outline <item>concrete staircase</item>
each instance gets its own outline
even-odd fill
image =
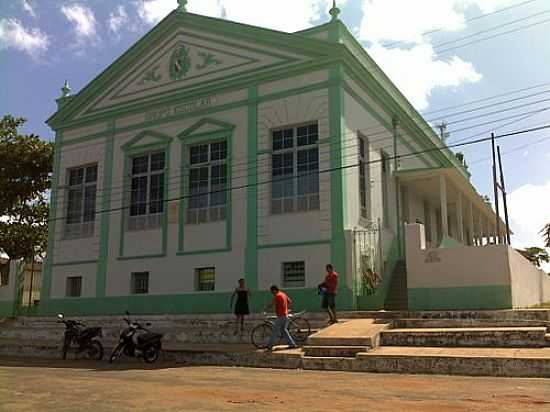
[[[387,311],[392,311],[408,310],[407,277],[406,264],[404,260],[401,260],[397,262],[393,272],[386,301],[384,306]]]

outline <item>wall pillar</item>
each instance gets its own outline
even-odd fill
[[[440,187],[440,195],[441,221],[442,237],[444,238],[449,236],[448,216],[447,201],[447,194],[446,179],[444,175],[440,175],[439,179]]]
[[[465,244],[464,233],[463,210],[463,199],[462,194],[459,190],[457,197],[457,221],[458,239],[461,243]]]
[[[470,199],[469,204],[469,210],[468,223],[469,235],[468,244],[471,245],[475,245],[475,231],[474,220],[473,203]]]

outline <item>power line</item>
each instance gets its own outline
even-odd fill
[[[489,137],[466,142],[423,150],[400,155],[391,156],[377,160],[373,160],[344,166],[333,167],[307,174],[301,176],[322,174],[335,172],[341,170],[345,170],[357,167],[361,165],[380,163],[384,161],[399,160],[403,158],[414,156],[425,153],[444,150],[450,148],[467,146],[484,142],[489,141],[493,138]],[[180,196],[169,199],[164,199],[162,203],[166,203],[218,193],[225,193],[231,191],[241,190],[257,186],[274,183],[278,183],[287,180],[295,180],[295,175],[287,178],[270,179],[259,182],[224,189],[215,191],[206,192],[199,195],[192,195]],[[501,139],[507,137],[548,129],[550,129],[550,124],[535,128],[522,130],[497,136],[494,139]],[[94,215],[116,212],[130,209],[130,205],[97,211],[94,212]],[[48,222],[67,219],[65,215],[54,219],[49,219]]]

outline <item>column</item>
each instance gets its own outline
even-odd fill
[[[457,221],[458,239],[460,242],[464,244],[464,234],[463,213],[463,208],[462,193],[459,191],[457,195],[457,211],[456,209],[457,215]]]
[[[480,211],[479,216],[479,239],[479,245],[482,246],[484,245],[484,232],[483,217],[483,213],[484,212]]]
[[[447,195],[446,180],[444,175],[440,175],[439,179],[440,181],[440,198],[441,206],[440,204],[441,212],[441,219],[442,237],[444,238],[449,236],[448,218],[447,201]]]
[[[474,222],[473,205],[473,203],[470,199],[469,204],[469,216],[468,223],[469,235],[468,244],[473,245],[475,245],[475,238],[476,238]]]

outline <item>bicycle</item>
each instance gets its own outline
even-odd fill
[[[288,329],[290,334],[298,345],[303,345],[311,333],[311,328],[309,322],[304,316],[307,311],[303,311],[296,313],[289,313],[289,325]],[[262,323],[254,327],[251,333],[251,341],[254,346],[259,349],[265,349],[270,338],[273,332],[274,322],[277,316],[269,315],[269,316],[264,312],[265,319]]]

